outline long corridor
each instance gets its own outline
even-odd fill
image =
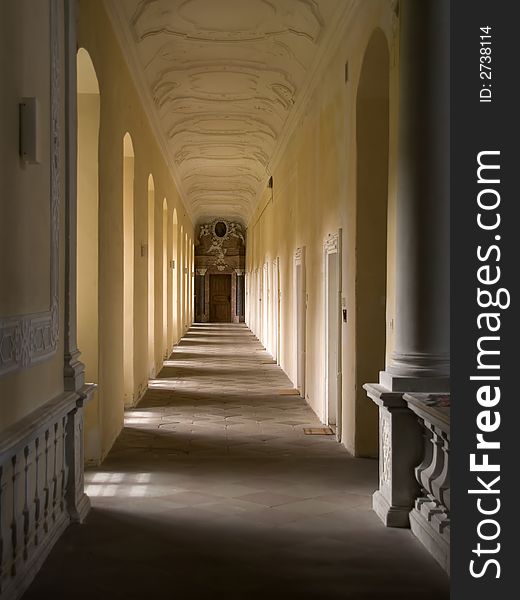
[[[304,428],[322,426],[308,405],[293,391],[291,382],[245,325],[194,324],[170,357],[137,408],[126,412],[124,429],[103,465],[86,473],[86,489],[93,507],[84,525],[70,527],[60,539],[24,598],[85,599],[237,599],[330,599],[439,600],[450,597],[447,576],[408,530],[385,528],[371,509],[371,495],[377,487],[377,460],[353,459],[332,435],[305,435]]]

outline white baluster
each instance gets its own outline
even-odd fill
[[[58,452],[57,448],[58,440],[58,423],[54,423],[54,436],[53,443],[54,449],[53,462],[52,493],[52,519],[55,523],[56,519],[57,494],[58,480],[58,473],[57,460]]]
[[[41,512],[40,485],[40,452],[39,450],[40,438],[36,436],[35,443],[35,480],[34,509],[34,543],[37,547],[39,543],[39,531]]]
[[[29,447],[27,444],[24,448],[24,494],[23,517],[23,538],[24,542],[23,555],[24,560],[27,560],[28,556],[29,533],[30,527],[29,498]]]
[[[45,472],[44,495],[44,531],[46,534],[49,530],[49,524],[48,520],[49,514],[50,492],[49,485],[49,441],[50,433],[48,428],[45,432]]]

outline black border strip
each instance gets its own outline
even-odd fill
[[[508,599],[517,594],[518,552],[516,534],[518,526],[516,485],[519,481],[517,458],[520,454],[519,399],[515,389],[520,355],[519,291],[520,269],[520,231],[516,217],[520,203],[520,154],[518,150],[520,103],[516,97],[518,72],[516,44],[520,34],[517,3],[501,0],[451,1],[451,270],[452,422],[451,484],[452,488],[452,596],[455,600]],[[490,291],[495,297],[501,287],[509,292],[512,304],[507,308],[478,306],[477,287]],[[479,412],[487,410],[490,414],[481,416],[481,424],[493,426],[500,417],[500,424],[496,431],[483,434],[486,440],[500,441],[500,450],[476,450]],[[493,189],[501,197],[498,209],[485,211],[478,207],[477,198],[482,188]],[[494,395],[495,384],[500,387],[500,400],[495,407],[478,405],[477,395],[479,388],[490,384]],[[490,180],[499,171],[500,183],[478,182],[478,154],[484,151],[499,151],[500,155],[482,155],[481,160],[498,165],[500,170],[481,170],[482,178]],[[500,351],[499,355],[481,355],[482,363],[499,365],[500,369],[477,369],[478,338],[492,335],[500,339],[481,341],[481,347]],[[476,462],[483,462],[482,454],[487,452],[490,463],[500,465],[500,472],[470,472],[470,456],[476,453]],[[499,313],[500,329],[490,333],[482,317],[480,331],[477,325],[478,314]],[[491,47],[491,79],[481,75],[480,57],[487,54],[480,48]],[[489,225],[500,212],[500,225],[491,231],[478,228],[477,217],[479,212]],[[494,285],[480,283],[477,278],[478,268],[487,265],[491,268],[480,272],[482,277],[495,278],[500,267],[500,280]],[[484,489],[477,479],[479,475],[495,493],[468,494],[469,489]],[[470,375],[500,375],[500,381],[470,381]],[[493,537],[500,526],[500,532],[494,540],[479,539],[478,526],[483,519],[496,520],[480,525],[482,535]],[[501,505],[496,515],[482,515],[477,508],[478,498],[482,498],[481,508],[490,511]],[[476,252],[480,244],[483,257],[493,244],[500,250],[491,250],[487,259],[479,260]],[[491,90],[491,102],[480,102],[481,89]],[[480,28],[490,26],[490,45],[479,43],[488,39]],[[481,195],[482,202],[491,202],[494,192]],[[501,292],[499,304],[506,305],[507,293]],[[480,577],[470,575],[470,560],[474,560],[473,569]],[[475,553],[478,542],[488,553]],[[491,487],[490,482],[498,476],[500,480]],[[486,295],[481,295],[481,303],[485,304]],[[490,318],[495,327],[498,320]]]

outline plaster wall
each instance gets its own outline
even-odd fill
[[[248,274],[246,319],[255,333],[260,334],[261,316],[258,309],[259,283],[257,274],[266,262],[280,257],[280,364],[296,386],[297,372],[294,256],[297,249],[305,246],[307,294],[306,331],[306,400],[321,419],[325,417],[325,366],[324,243],[328,235],[342,230],[342,302],[347,311],[347,322],[342,324],[342,442],[352,454],[377,457],[377,414],[371,401],[358,389],[356,343],[363,332],[356,318],[358,305],[368,299],[355,293],[356,284],[362,273],[363,265],[357,265],[358,236],[377,235],[366,222],[362,232],[357,225],[357,188],[356,103],[358,86],[365,50],[374,32],[380,28],[387,41],[389,52],[389,133],[387,243],[386,324],[382,324],[386,338],[386,357],[391,353],[393,343],[394,297],[394,225],[398,66],[397,21],[390,1],[376,0],[358,5],[337,46],[322,67],[313,92],[281,158],[272,171],[274,188],[266,189],[249,223],[246,268]],[[376,372],[371,374],[371,381],[379,380]]]
[[[79,93],[78,98],[78,164],[82,167],[78,169],[77,202],[78,222],[82,224],[77,237],[77,253],[78,271],[81,276],[77,278],[77,295],[80,300],[77,304],[77,334],[78,346],[81,350],[81,358],[85,365],[85,380],[97,384],[99,380],[99,345],[98,304],[99,296],[98,273],[99,258],[98,249],[98,207],[99,203],[98,176],[99,98],[98,93]],[[101,426],[99,398],[96,390],[91,398],[90,405],[85,417],[85,444],[87,456],[99,454]]]
[[[49,17],[50,5],[48,1],[34,3],[29,0],[0,3],[0,78],[2,82],[0,97],[0,184],[2,191],[0,199],[0,329],[10,320],[49,311],[51,304],[51,253],[50,166],[51,153],[50,132],[50,66],[51,62]],[[56,266],[58,278],[58,339],[53,355],[40,362],[33,362],[0,375],[0,431],[4,430],[63,392],[64,270],[64,177],[59,180],[58,244],[59,252]],[[19,104],[24,97],[36,97],[38,104],[37,149],[37,164],[22,163],[19,152]],[[63,146],[63,108],[58,111],[61,150]],[[1,340],[3,357],[10,355],[10,341],[6,338]],[[64,153],[60,152],[58,171],[64,171]],[[60,54],[58,67],[63,70],[63,53]],[[59,37],[63,41],[63,28],[59,27]]]

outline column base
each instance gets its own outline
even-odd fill
[[[410,511],[410,507],[400,507],[392,506],[380,491],[378,490],[372,495],[372,507],[386,527],[391,527],[410,528],[410,518],[409,520]]]
[[[386,371],[380,371],[380,385],[384,386],[387,390],[394,392],[418,392],[441,393],[446,393],[450,391],[450,381],[449,377],[419,377],[396,375]]]

